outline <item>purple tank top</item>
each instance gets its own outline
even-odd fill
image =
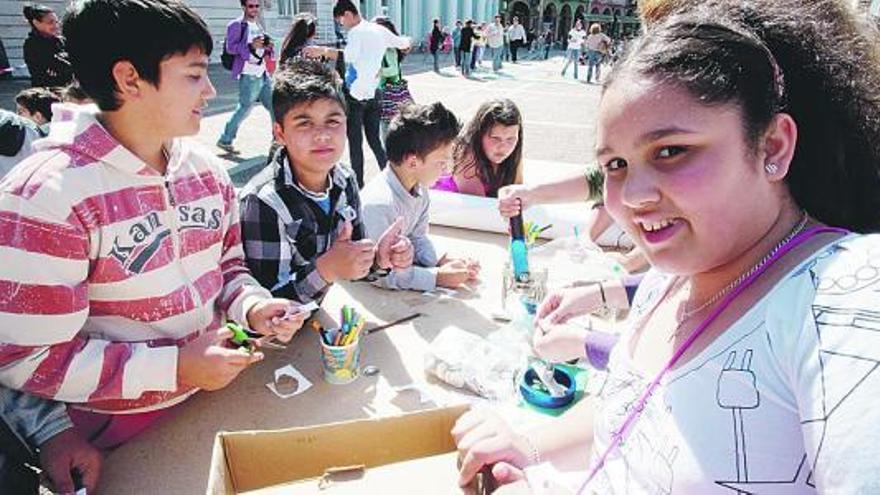
[[[443,175],[438,178],[437,182],[433,185],[431,189],[450,192],[458,193],[459,191],[457,184],[456,184],[452,175]]]

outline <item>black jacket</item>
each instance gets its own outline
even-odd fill
[[[442,32],[438,27],[434,27],[431,33],[429,48],[430,52],[433,53],[437,52],[441,47],[444,40],[444,36]]]
[[[464,27],[461,31],[460,46],[460,50],[464,52],[470,52],[472,49],[472,45],[474,38],[479,39],[481,36],[477,35],[472,27]]]
[[[23,48],[24,58],[31,76],[32,86],[36,87],[51,86],[63,86],[72,82],[73,76],[72,68],[66,51],[64,39],[60,37],[48,37],[32,30],[25,41]]]

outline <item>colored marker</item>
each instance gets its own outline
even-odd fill
[[[510,226],[511,240],[510,249],[515,281],[521,283],[525,283],[529,281],[530,277],[526,244],[525,240],[523,219],[521,214],[510,218]]]

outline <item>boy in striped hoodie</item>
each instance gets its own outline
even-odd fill
[[[0,182],[0,350],[0,385],[69,404],[68,413],[79,431],[101,449],[113,448],[136,434],[168,410],[200,389],[220,389],[263,355],[245,353],[225,345],[230,334],[223,326],[227,319],[288,342],[307,315],[294,310],[293,318],[279,318],[297,303],[272,297],[250,274],[243,259],[237,200],[227,173],[211,154],[183,136],[197,134],[206,101],[216,95],[206,73],[213,42],[205,24],[192,10],[176,0],[87,0],[75,3],[63,25],[77,80],[101,111],[73,106],[59,106],[48,137],[35,145],[36,152]]]

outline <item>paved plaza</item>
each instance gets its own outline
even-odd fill
[[[522,111],[524,120],[524,157],[530,161],[550,162],[546,166],[564,169],[581,167],[593,159],[595,114],[600,94],[599,85],[584,83],[585,67],[580,71],[581,81],[575,81],[571,75],[572,66],[566,79],[560,76],[563,61],[561,52],[552,52],[549,60],[520,60],[518,64],[506,63],[498,74],[490,70],[491,60],[486,61],[470,80],[463,79],[451,64],[451,56],[443,56],[444,64],[439,75],[430,70],[430,57],[419,53],[410,55],[403,66],[415,101],[422,103],[440,101],[450,108],[464,123],[473,115],[480,104],[489,98],[504,97],[512,99]],[[210,67],[210,75],[219,95],[210,102],[197,139],[226,161],[233,178],[239,185],[265,162],[271,139],[270,115],[257,104],[241,126],[235,145],[239,153],[235,155],[226,154],[214,146],[237,102],[237,84],[219,64]],[[14,109],[13,98],[17,91],[28,86],[27,80],[0,81],[0,108]],[[367,180],[378,171],[374,157],[364,140]],[[342,159],[348,160],[347,150]]]

